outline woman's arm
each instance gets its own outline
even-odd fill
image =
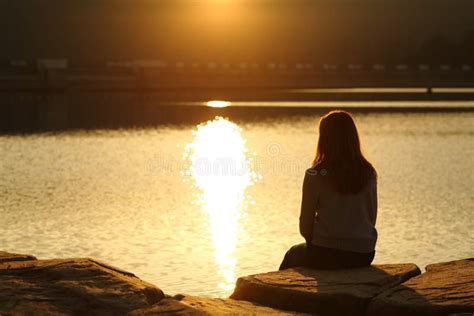
[[[377,186],[377,182],[376,180],[372,180],[374,181],[374,185],[372,193],[373,197],[374,211],[373,218],[373,222],[374,226],[375,226],[377,218],[378,210],[378,199]]]
[[[308,243],[312,240],[314,220],[318,198],[317,178],[318,176],[315,170],[311,169],[308,169],[305,174],[303,185],[302,194],[302,198],[301,211],[299,221],[299,225],[300,233],[305,239]]]

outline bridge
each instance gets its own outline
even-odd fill
[[[254,62],[220,63],[212,61],[187,63],[179,61],[170,62],[158,60],[110,61],[88,65],[83,63],[78,65],[70,62],[66,59],[42,59],[34,61],[12,60],[0,64],[0,91],[60,92],[69,91],[101,91],[105,92],[124,91],[162,91],[178,89],[241,89],[292,89],[323,88],[384,87],[474,87],[474,70],[472,65],[466,63],[457,65],[445,64],[432,65],[428,64],[373,64],[369,65],[357,64],[321,64],[303,61],[290,63],[271,61],[263,63]]]

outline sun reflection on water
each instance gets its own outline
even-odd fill
[[[215,258],[222,280],[217,286],[228,293],[233,290],[236,280],[235,275],[236,261],[235,252],[238,239],[239,227],[239,221],[242,211],[250,200],[250,196],[246,194],[247,188],[254,183],[256,176],[252,170],[247,154],[246,143],[238,126],[228,120],[220,117],[197,126],[197,128],[193,133],[193,142],[186,147],[186,157],[191,164],[189,171],[193,178],[196,186],[200,192],[199,201],[209,218],[209,227],[213,243]]]
[[[209,107],[221,108],[228,107],[232,105],[232,103],[228,101],[224,101],[214,100],[212,101],[205,102],[207,103],[205,104]]]

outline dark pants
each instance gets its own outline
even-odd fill
[[[327,269],[327,270],[352,268],[368,266],[372,263],[375,255],[375,251],[368,253],[362,253],[347,251],[331,248],[316,246],[310,243],[301,243],[290,248],[287,252],[280,266],[279,270],[302,266],[304,267],[316,269]]]

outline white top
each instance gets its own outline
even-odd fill
[[[365,253],[372,252],[375,248],[377,233],[375,226],[377,215],[377,184],[376,179],[370,179],[365,187],[359,192],[355,194],[341,194],[335,191],[329,183],[330,171],[322,174],[313,169],[307,169],[303,185],[303,195],[300,219],[300,232],[307,241],[315,245],[349,251]]]

